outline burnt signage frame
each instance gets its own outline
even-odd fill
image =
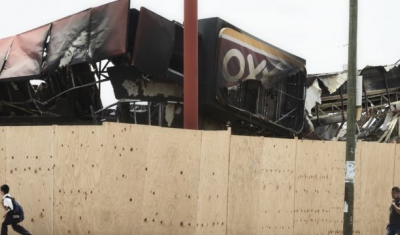
[[[90,41],[88,55],[90,61],[99,61],[107,58],[107,59],[127,53],[128,30],[130,18],[130,0],[120,0],[96,7],[91,9],[90,32]]]
[[[0,75],[2,70],[8,54],[13,42],[14,38],[14,36],[13,36],[1,39],[0,40]]]
[[[88,9],[53,22],[50,37],[50,41],[47,46],[47,58],[42,72],[50,72],[59,69],[60,67],[86,62],[86,55],[89,42],[89,29],[91,9]]]
[[[158,77],[165,78],[169,67],[174,50],[175,44],[175,25],[174,23],[151,11],[143,7],[140,10],[138,25],[132,59],[132,65],[144,72]]]
[[[251,35],[229,23],[219,18],[204,19],[199,21],[199,32],[203,35],[200,47],[201,49],[200,54],[199,75],[199,92],[200,111],[204,116],[228,122],[233,126],[237,124],[248,123],[247,127],[255,126],[259,126],[260,131],[274,133],[287,136],[300,133],[304,124],[305,81],[306,77],[305,60],[298,57],[265,42]],[[218,95],[218,64],[219,66],[218,55],[220,50],[219,39],[221,30],[225,28],[229,28],[254,40],[255,40],[287,57],[299,62],[295,68],[288,70],[288,73],[280,73],[276,75],[283,79],[287,79],[291,77],[296,80],[296,85],[288,89],[281,87],[276,87],[281,94],[285,94],[287,97],[286,101],[278,103],[281,106],[277,108],[278,116],[270,120],[257,114],[231,104],[225,99]],[[284,109],[287,104],[292,107],[298,107],[288,111]],[[296,92],[296,98],[287,93]]]
[[[36,77],[40,75],[45,43],[48,36],[51,25],[52,24],[48,24],[37,28],[15,36],[2,72],[0,75],[0,81],[19,80],[28,80]]]

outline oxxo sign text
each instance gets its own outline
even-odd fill
[[[239,33],[231,29],[226,29],[220,34],[219,55],[220,76],[222,76],[222,81],[220,77],[220,83],[227,85],[234,85],[238,80],[255,79],[260,79],[263,81],[267,81],[269,77],[275,74],[279,71],[286,70],[290,68],[283,60],[269,54],[265,49],[267,46],[245,35]]]
[[[267,61],[263,60],[259,63],[255,65],[254,59],[252,54],[248,54],[246,59],[241,51],[237,49],[230,49],[225,55],[223,59],[223,77],[229,82],[234,82],[241,79],[255,79],[262,71],[264,77],[268,76],[269,71],[267,67]],[[230,70],[233,71],[237,70],[237,68],[228,68],[228,63],[233,59],[237,59],[239,67],[239,71],[235,74],[231,74]],[[246,66],[248,69],[248,75],[244,76]],[[236,62],[232,64],[237,64]]]

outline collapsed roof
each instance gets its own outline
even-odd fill
[[[395,64],[384,66],[368,66],[358,72],[360,84],[358,89],[360,101],[359,105],[361,112],[358,123],[358,139],[370,141],[390,142],[392,139],[396,139],[399,132],[394,132],[393,129],[399,129],[397,122],[397,113],[399,112],[400,76],[400,66]],[[347,103],[347,71],[324,74],[317,74],[309,75],[307,79],[307,93],[306,108],[310,122],[311,130],[315,128],[315,133],[308,133],[309,138],[338,139],[345,139],[345,130]],[[389,128],[387,123],[392,123]]]

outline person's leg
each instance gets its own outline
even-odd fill
[[[2,224],[1,233],[1,235],[7,235],[8,233],[8,224],[9,226],[12,222],[8,216],[4,219],[4,220]]]
[[[5,220],[2,224],[1,233],[1,235],[7,235],[7,231],[8,233],[7,228],[8,226],[5,222]]]
[[[396,232],[392,227],[388,226],[387,229],[387,235],[395,235],[396,233]]]
[[[28,231],[23,227],[20,225],[16,223],[12,223],[11,225],[14,231],[18,232],[20,234],[26,235],[30,235],[29,231]]]

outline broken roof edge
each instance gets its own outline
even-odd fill
[[[392,70],[392,69],[397,67],[397,65],[395,64],[391,64],[387,65],[371,66],[368,65],[361,70],[360,74],[362,75],[364,71],[375,69],[379,70],[381,72],[388,72]]]
[[[390,64],[386,65],[378,65],[374,66],[368,65],[361,69],[357,69],[358,75],[362,75],[362,71],[370,69],[384,68],[387,71],[385,72],[389,72],[389,71],[397,66],[396,64]],[[326,77],[333,76],[331,77],[341,74],[348,73],[348,70],[344,70],[342,71],[334,72],[322,73],[308,74],[307,78],[308,77],[310,78],[315,77]]]

